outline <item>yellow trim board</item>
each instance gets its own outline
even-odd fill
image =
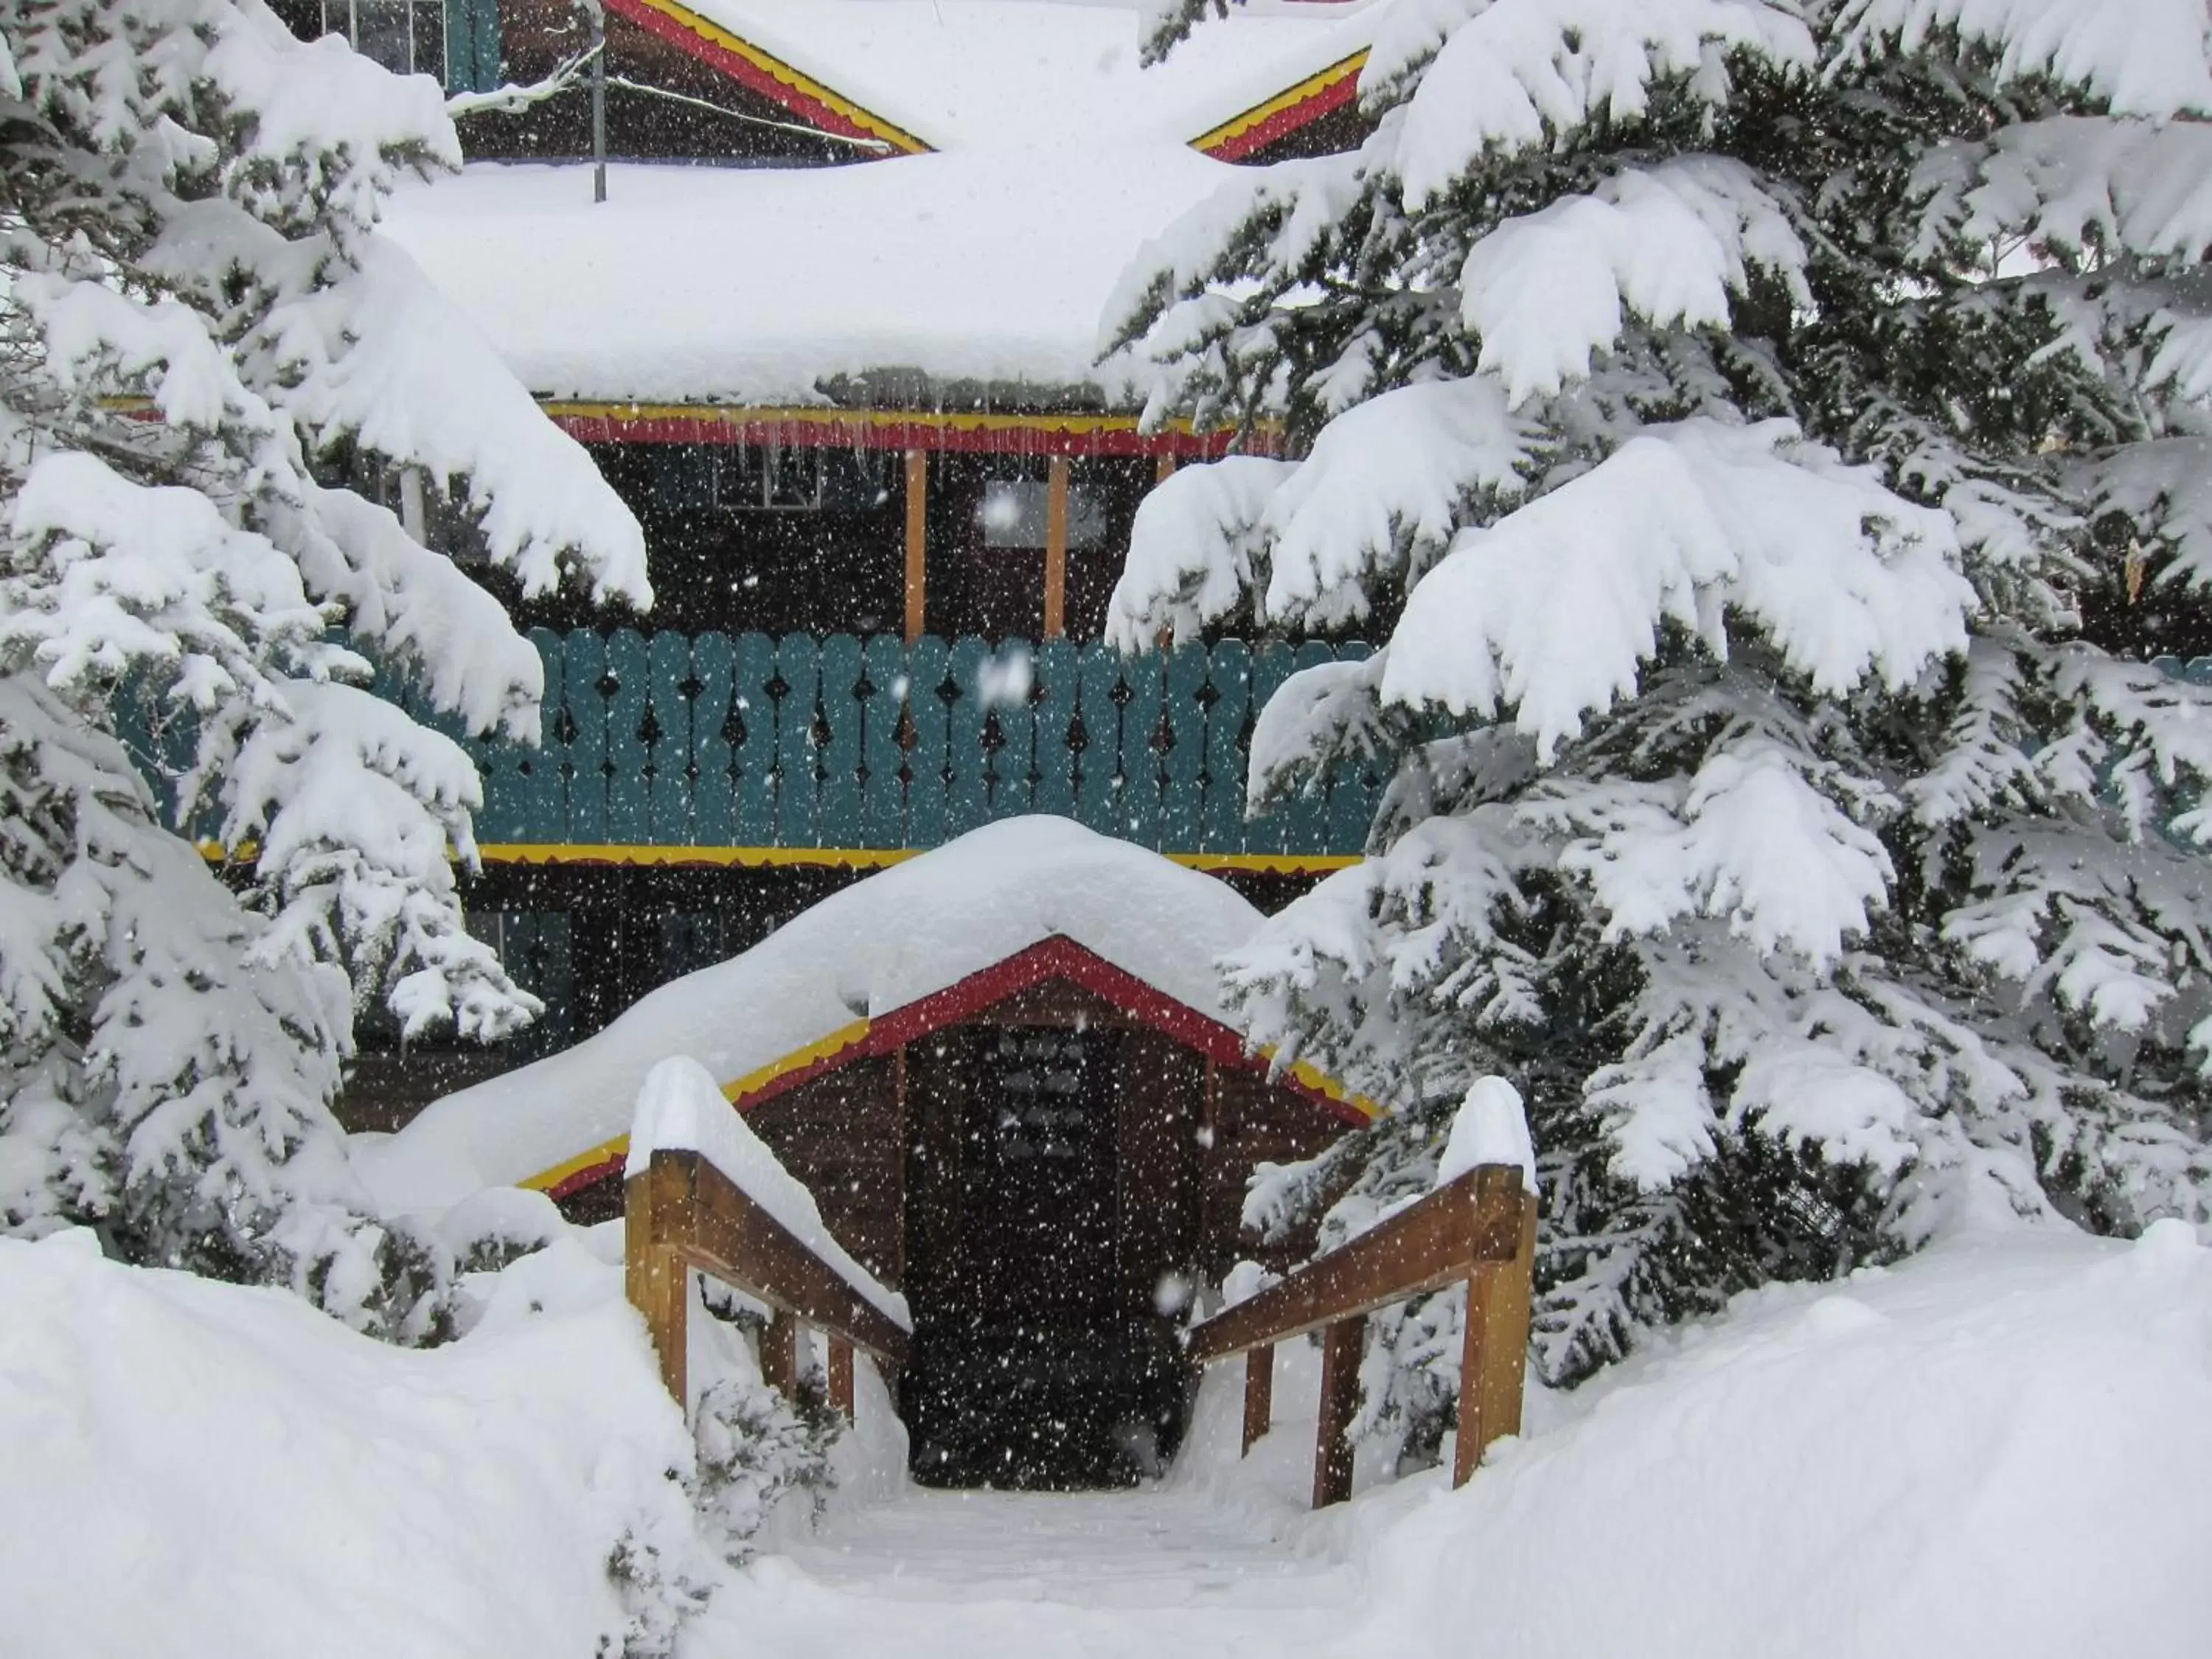
[[[1356,76],[1364,69],[1368,58],[1368,50],[1364,47],[1272,98],[1237,115],[1191,141],[1192,147],[1206,153],[1316,95],[1349,76]]]
[[[874,869],[891,866],[922,855],[924,848],[807,848],[645,844],[483,843],[477,850],[485,863],[555,864],[564,863],[678,867],[735,867],[839,866]],[[1205,872],[1235,872],[1271,874],[1326,873],[1364,862],[1360,854],[1168,853],[1161,855],[1180,866]],[[216,842],[200,842],[198,849],[209,862],[252,862],[258,850],[252,842],[228,848]]]
[[[647,867],[734,867],[840,866],[872,869],[889,867],[922,855],[926,848],[807,848],[645,844],[483,843],[477,850],[485,863],[622,865]],[[1235,872],[1270,874],[1327,873],[1363,863],[1361,854],[1168,853],[1160,855],[1182,866],[1205,872]],[[252,862],[258,855],[257,844],[245,842],[234,848],[207,840],[196,843],[199,852],[210,863]],[[448,859],[459,858],[449,848]]]
[[[548,1191],[579,1172],[618,1158],[626,1158],[629,1143],[629,1136],[626,1132],[516,1184],[532,1190]]]
[[[673,0],[639,0],[641,3],[714,46],[740,58],[778,82],[829,109],[900,151],[909,155],[928,153],[933,148],[921,139],[836,92],[768,52]]]

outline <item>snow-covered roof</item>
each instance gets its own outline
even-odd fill
[[[1094,367],[1102,314],[1123,268],[1146,240],[1234,174],[1231,168],[1179,144],[1156,144],[1133,150],[1078,145],[903,157],[842,167],[775,170],[635,165],[611,167],[608,202],[594,205],[589,170],[569,166],[473,165],[460,176],[402,191],[391,204],[386,229],[476,323],[518,377],[541,397],[762,404],[819,403],[823,381],[909,371],[939,389],[963,382],[1093,390],[1121,403],[1133,397],[1127,369]]]
[[[1161,64],[1145,69],[1139,60],[1144,6],[1119,0],[684,0],[687,8],[937,150],[1002,149],[1077,138],[1190,144],[1237,116],[1366,49],[1382,0],[1251,0],[1196,31]]]
[[[1236,174],[1191,146],[1363,52],[1389,0],[1259,0],[1199,29],[1161,65],[1139,66],[1140,7],[1118,0],[685,0],[688,13],[821,90],[940,152],[827,167],[759,168],[614,165],[606,204],[593,204],[589,172],[577,165],[471,165],[460,177],[404,191],[391,205],[386,229],[474,319],[520,379],[541,397],[599,402],[772,405],[821,403],[825,383],[899,386],[899,400],[981,398],[1136,406],[1144,392],[1127,364],[1096,364],[1100,325],[1117,279],[1146,243]]]
[[[662,1058],[685,1054],[704,1064],[730,1095],[752,1098],[770,1083],[866,1043],[872,1027],[1024,952],[1066,940],[1158,996],[1225,1031],[1214,962],[1258,929],[1261,914],[1226,885],[1148,851],[1056,817],[1036,816],[997,822],[858,883],[807,910],[750,951],[661,987],[599,1034],[570,1049],[437,1101],[398,1135],[358,1147],[362,1177],[382,1203],[401,1210],[442,1210],[486,1187],[544,1181],[565,1167],[586,1168],[617,1156],[647,1073]],[[1325,1092],[1326,1082],[1306,1073],[1303,1086]]]

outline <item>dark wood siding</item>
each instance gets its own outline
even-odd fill
[[[746,1114],[746,1121],[781,1164],[811,1191],[833,1237],[873,1273],[895,1286],[902,1279],[904,1192],[903,1137],[892,1060],[880,1057],[860,1060],[780,1095]]]
[[[612,85],[606,95],[609,155],[617,158],[798,163],[866,160],[871,153],[805,132],[789,112],[619,15],[609,14],[606,31],[609,74],[714,105],[722,113]],[[581,82],[519,112],[473,114],[459,124],[470,159],[559,159],[587,156],[591,149],[589,91]],[[588,26],[567,0],[501,0],[501,78],[525,86],[544,80],[588,46]]]

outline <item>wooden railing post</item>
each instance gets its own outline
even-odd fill
[[[830,1403],[849,1420],[854,1417],[854,1351],[852,1344],[845,1339],[832,1335],[828,1343],[828,1392]]]
[[[1253,1445],[1268,1431],[1272,1419],[1272,1389],[1274,1352],[1273,1345],[1262,1345],[1250,1349],[1246,1354],[1246,1375],[1242,1443],[1242,1452],[1249,1454]]]
[[[1464,1173],[1285,1277],[1190,1328],[1188,1354],[1200,1366],[1247,1355],[1243,1445],[1246,1451],[1268,1430],[1273,1346],[1317,1329],[1324,1334],[1323,1372],[1314,1485],[1316,1508],[1350,1496],[1353,1459],[1346,1432],[1356,1416],[1365,1318],[1372,1310],[1461,1283],[1468,1286],[1458,1440],[1455,1447],[1454,1484],[1464,1482],[1495,1439],[1520,1431],[1538,1206],[1518,1167],[1486,1165]]]
[[[1356,1415],[1359,1395],[1358,1376],[1367,1319],[1364,1314],[1336,1321],[1325,1328],[1320,1403],[1312,1502],[1316,1510],[1351,1498],[1354,1466],[1354,1449],[1348,1432]]]
[[[672,1162],[656,1161],[647,1170],[625,1183],[625,1236],[626,1287],[629,1298],[646,1318],[665,1387],[681,1408],[688,1410],[687,1330],[690,1271],[677,1246],[690,1231],[693,1196],[686,1169]]]
[[[1520,1432],[1531,1308],[1533,1259],[1537,1219],[1536,1200],[1525,1191],[1516,1169],[1491,1166],[1479,1171],[1474,1218],[1476,1267],[1468,1278],[1453,1479],[1455,1487],[1467,1482],[1492,1441]]]
[[[760,1356],[763,1381],[788,1397],[796,1394],[799,1373],[799,1347],[804,1325],[787,1310],[776,1310],[760,1340]]]
[[[921,449],[910,449],[905,453],[904,580],[903,624],[906,642],[910,646],[921,637],[927,628],[927,573],[928,453]]]

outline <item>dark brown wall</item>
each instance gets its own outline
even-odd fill
[[[830,1234],[876,1276],[896,1286],[902,1278],[903,1133],[891,1058],[860,1060],[769,1100],[747,1113],[745,1120],[780,1162],[812,1193]]]
[[[787,111],[626,19],[609,13],[606,35],[609,74],[710,103],[730,113],[718,113],[613,85],[606,92],[608,153],[617,158],[770,162],[785,165],[864,160],[866,152],[789,127],[799,125]],[[459,127],[469,159],[530,160],[577,158],[591,154],[589,90],[580,83],[515,114],[484,113],[465,117]],[[547,78],[588,46],[588,30],[568,0],[501,0],[503,80],[526,87]]]
[[[1263,1249],[1240,1231],[1244,1185],[1257,1162],[1310,1158],[1348,1130],[1309,1099],[1251,1073],[1217,1070],[1212,1133],[1207,1134],[1207,1064],[1202,1057],[1086,992],[1057,982],[1030,990],[974,1018],[973,1026],[1083,1025],[1120,1030],[1115,1072],[1119,1218],[1116,1301],[1123,1316],[1150,1318],[1164,1278],[1194,1270],[1212,1280],[1246,1255],[1281,1267],[1311,1246],[1298,1239]],[[964,1027],[956,1027],[910,1044],[904,1055],[906,1110],[899,1110],[896,1058],[860,1060],[750,1110],[747,1121],[815,1196],[831,1232],[873,1271],[920,1298],[956,1289],[953,1282],[972,1266],[957,1261],[966,1098],[961,1062]]]

